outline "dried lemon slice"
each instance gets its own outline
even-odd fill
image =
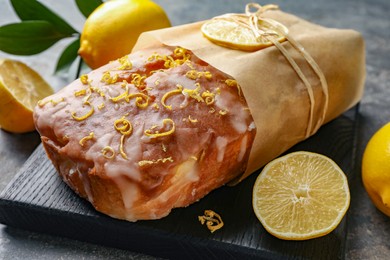
[[[279,23],[270,23],[266,20],[258,20],[258,25],[259,31],[252,29],[250,26],[243,23],[239,20],[221,17],[210,20],[204,23],[201,28],[203,35],[211,41],[219,45],[233,49],[248,51],[256,51],[273,45],[271,38],[272,39],[279,42],[283,42],[287,38],[283,37],[288,33],[288,29],[283,25]]]
[[[307,152],[295,152],[275,160],[266,165],[256,181],[253,190],[253,199],[252,204],[256,215],[266,230],[273,235],[279,238],[289,240],[304,240],[319,237],[327,234],[334,230],[341,221],[349,206],[350,202],[350,196],[347,179],[345,175],[339,167],[329,158],[319,154]]]

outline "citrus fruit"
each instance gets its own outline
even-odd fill
[[[257,179],[254,185],[252,202],[255,214],[267,231],[278,238],[288,240],[303,240],[310,239],[326,235],[335,229],[341,221],[349,206],[350,202],[350,196],[347,178],[340,168],[329,157],[314,153],[301,151],[286,155],[275,160],[266,165]]]
[[[262,49],[274,44],[267,37],[271,37],[275,40],[281,42],[285,40],[284,34],[287,34],[288,30],[286,27],[278,23],[277,28],[262,20],[258,21],[259,28],[270,34],[266,37],[261,36],[257,37],[251,29],[232,20],[218,19],[213,19],[204,23],[201,28],[203,35],[211,41],[217,44],[225,47],[247,51],[254,51]]]
[[[81,35],[79,53],[88,66],[94,69],[123,56],[130,53],[139,36],[143,32],[158,29],[170,26],[170,22],[165,12],[160,6],[149,0],[111,0],[105,2],[92,12],[85,22]]]
[[[362,179],[365,189],[376,207],[381,211],[388,216],[390,216],[390,123],[387,123],[372,136],[367,145],[364,152],[362,162]]]
[[[22,62],[6,59],[0,59],[0,127],[7,131],[15,133],[23,133],[35,130],[33,119],[33,109],[39,100],[53,93],[53,90],[38,73],[23,63]]]

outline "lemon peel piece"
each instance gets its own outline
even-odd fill
[[[138,165],[141,167],[147,165],[162,163],[170,162],[174,162],[174,161],[171,156],[170,157],[162,158],[160,158],[156,160],[142,160],[138,162]]]
[[[118,102],[123,99],[125,99],[126,102],[129,103],[131,99],[135,98],[136,99],[135,102],[136,106],[143,109],[144,108],[146,108],[149,104],[149,96],[145,94],[141,93],[133,93],[129,94],[129,88],[127,84],[125,90],[125,91],[119,95],[115,97],[112,97],[109,99],[115,103]]]
[[[238,92],[238,94],[241,98],[242,96],[241,87],[239,85],[236,80],[232,79],[226,79],[225,81],[226,85],[228,85],[230,87],[236,87]]]
[[[185,75],[186,75],[187,78],[194,80],[201,78],[202,76],[209,80],[212,78],[212,73],[208,71],[198,71],[194,69],[190,69],[192,70],[187,71]]]
[[[115,69],[120,70],[131,70],[132,68],[132,64],[130,60],[128,59],[128,55],[126,55],[118,59],[118,62],[122,65]]]
[[[146,108],[149,104],[149,96],[146,95],[142,93],[135,93],[133,94],[129,94],[126,98],[127,103],[128,101],[129,103],[130,99],[135,98],[135,102],[136,106],[142,109]]]
[[[199,121],[196,119],[191,118],[191,115],[189,115],[188,118],[189,122],[193,123],[197,123]]]
[[[120,141],[120,148],[119,148],[121,156],[125,159],[128,159],[127,155],[124,151],[124,140],[126,136],[127,135],[122,135]]]
[[[166,105],[166,99],[172,96],[177,94],[181,94],[183,90],[183,86],[182,86],[178,84],[176,90],[168,91],[170,92],[165,93],[161,99],[161,103],[166,109],[171,110],[172,110],[172,106],[170,105]]]
[[[37,104],[39,107],[43,107],[45,105],[49,103],[52,103],[53,106],[56,106],[57,104],[65,101],[64,97],[62,97],[57,100],[49,99],[45,101],[39,100],[37,103]]]
[[[164,61],[164,67],[167,69],[176,67],[181,65],[187,62],[191,57],[191,56],[187,51],[186,49],[180,47],[176,47],[173,53],[174,53],[175,56],[180,57],[176,59],[169,55],[161,55],[157,53],[153,53],[150,57],[148,57],[147,61],[151,61],[156,60],[156,61],[160,60]]]
[[[86,74],[84,74],[80,76],[80,81],[83,83],[81,84],[87,85],[88,83],[88,75]]]
[[[130,135],[132,132],[133,128],[131,122],[126,119],[123,117],[114,121],[114,127],[117,131],[123,135]]]
[[[198,216],[198,220],[200,221],[202,225],[206,224],[207,228],[209,229],[211,233],[213,233],[217,230],[218,230],[224,226],[221,216],[212,210],[205,210],[204,213],[204,215],[200,216]]]
[[[121,100],[122,99],[126,98],[128,96],[129,88],[127,84],[125,87],[125,91],[117,96],[115,97],[111,97],[110,100],[114,102],[117,102]]]
[[[86,89],[80,89],[82,90],[75,91],[74,94],[75,97],[87,95],[85,94],[87,93]]]
[[[113,84],[117,82],[118,78],[118,74],[116,74],[113,76],[112,77],[109,71],[105,71],[107,72],[104,72],[102,78],[101,77],[101,82],[103,82],[109,84]]]
[[[104,157],[105,157],[109,159],[110,159],[114,158],[115,154],[115,152],[113,148],[109,146],[105,146],[101,151]]]
[[[88,136],[83,137],[79,142],[79,144],[83,147],[85,142],[89,140],[90,140],[94,139],[95,135],[94,137],[94,132],[90,132]]]
[[[78,121],[82,121],[86,119],[91,116],[94,112],[94,108],[89,101],[85,101],[84,104],[90,106],[91,108],[87,113],[82,116],[76,116],[76,112],[72,112],[71,114],[72,118],[73,118]]]
[[[197,83],[195,84],[196,88],[194,89],[185,89],[181,92],[184,94],[198,101],[199,102],[204,102],[204,100],[201,96],[199,92],[199,91],[201,87],[199,83]]]
[[[144,131],[144,134],[152,138],[156,138],[161,137],[168,136],[174,133],[175,131],[175,124],[173,120],[168,118],[167,119],[163,119],[162,124],[163,122],[163,127],[167,125],[171,125],[171,129],[167,131],[159,133],[158,131],[153,133],[152,130],[154,129],[148,129]]]
[[[226,110],[219,110],[219,114],[223,116],[227,114],[229,112]]]
[[[203,92],[202,95],[202,99],[203,97],[206,104],[207,105],[212,105],[214,103],[215,99],[215,94],[210,92],[211,91],[206,90],[208,91]]]
[[[132,77],[131,84],[133,84],[138,88],[140,88],[142,84],[146,78],[146,76],[141,76],[141,75],[137,73],[134,73],[130,76]]]

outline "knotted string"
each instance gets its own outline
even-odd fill
[[[322,124],[324,122],[328,106],[329,98],[327,81],[322,71],[316,62],[300,43],[294,40],[292,36],[289,35],[288,30],[284,30],[285,26],[275,20],[261,17],[262,14],[270,10],[279,10],[278,6],[274,5],[268,5],[262,6],[256,3],[250,3],[246,5],[245,14],[227,14],[213,18],[214,19],[220,19],[235,23],[250,30],[256,39],[260,39],[263,38],[275,45],[284,56],[290,64],[304,84],[308,92],[310,103],[310,111],[308,124],[305,136],[308,137],[316,132]],[[319,118],[317,124],[313,126],[313,122],[315,103],[313,87],[298,65],[286,49],[274,36],[282,35],[298,52],[308,63],[318,77],[320,81],[325,100],[322,114]],[[261,28],[258,23],[267,24],[269,28]],[[256,12],[251,12],[251,9],[256,9]]]

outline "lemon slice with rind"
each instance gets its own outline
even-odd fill
[[[341,169],[329,158],[319,154],[307,152],[295,152],[276,159],[265,166],[255,183],[253,190],[253,200],[252,202],[255,214],[267,231],[278,238],[288,240],[303,240],[310,239],[326,235],[332,231],[339,225],[349,206],[350,202],[350,196],[347,178]]]
[[[39,74],[28,66],[21,62],[7,59],[0,59],[0,127],[4,130],[15,133],[21,133],[30,132],[35,129],[33,119],[33,110],[38,101],[49,95],[53,94],[53,90]]]
[[[240,22],[240,20],[225,18],[214,18],[204,23],[201,28],[203,35],[208,39],[216,44],[229,48],[247,51],[256,51],[273,45],[272,40],[282,42],[286,40],[285,36],[288,32],[288,29],[282,24],[273,22],[271,23],[265,20],[258,20],[258,27],[261,30],[253,30],[250,26]]]

